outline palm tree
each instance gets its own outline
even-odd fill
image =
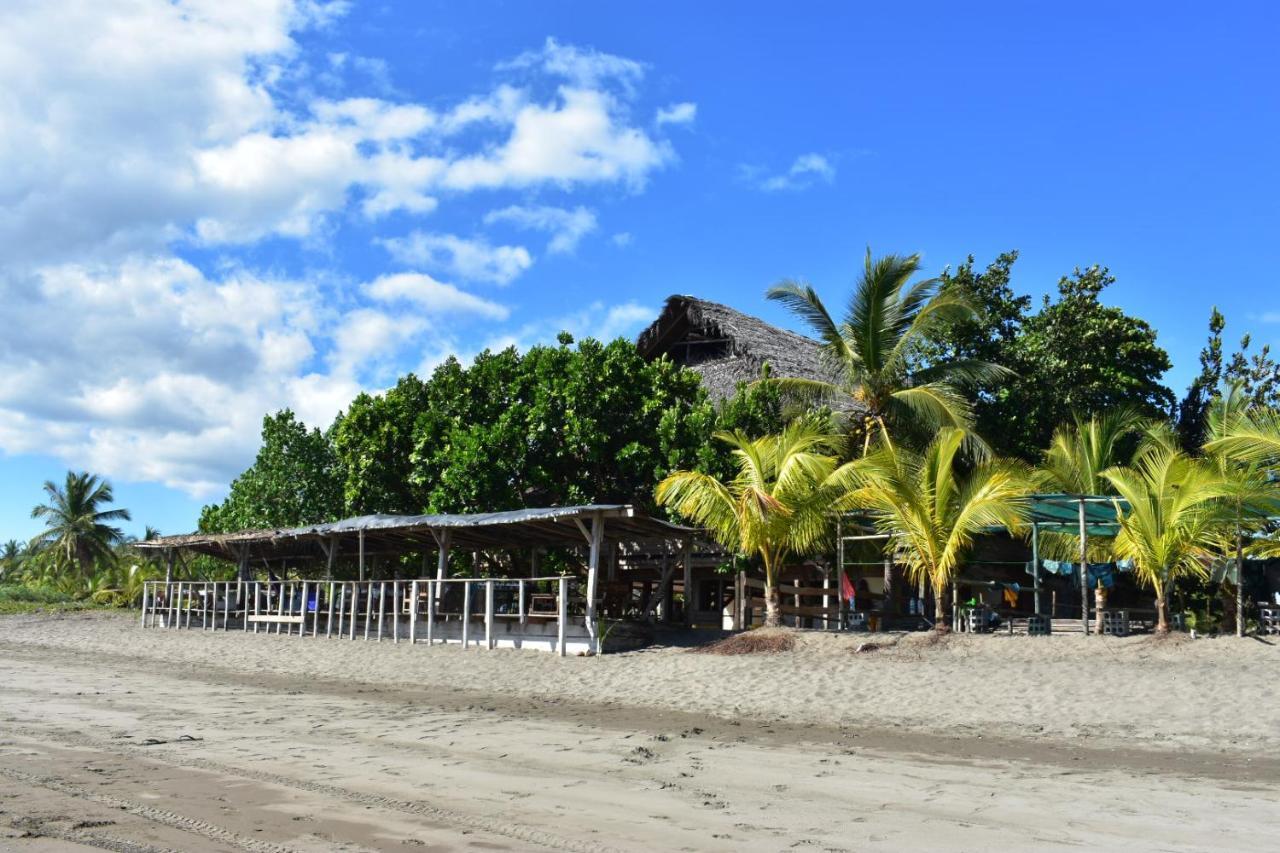
[[[830,512],[848,495],[853,485],[851,463],[839,465],[838,456],[843,440],[831,434],[827,423],[813,418],[797,418],[782,433],[753,440],[738,432],[718,432],[716,438],[730,445],[739,472],[728,483],[696,471],[676,471],[657,485],[656,500],[709,531],[722,546],[742,556],[760,558],[765,573],[766,627],[779,625],[778,577],[789,556],[811,553],[826,543],[831,534]]]
[[[1102,474],[1129,507],[1119,515],[1119,530],[1113,545],[1115,555],[1133,561],[1137,577],[1151,586],[1156,595],[1157,633],[1168,633],[1167,593],[1171,584],[1182,576],[1207,576],[1206,563],[1220,540],[1223,527],[1232,521],[1221,500],[1227,492],[1220,474],[1211,463],[1190,457],[1178,448],[1175,435],[1166,427],[1152,427],[1130,466],[1112,468]]]
[[[911,362],[921,342],[946,323],[976,316],[974,308],[957,293],[940,293],[937,278],[910,283],[921,267],[919,255],[873,257],[868,249],[863,274],[838,325],[811,286],[786,279],[767,292],[767,298],[780,302],[809,325],[820,340],[823,357],[833,376],[832,382],[781,378],[769,380],[791,397],[813,404],[828,405],[846,420],[850,434],[861,434],[863,456],[869,452],[873,433],[887,440],[891,432],[924,436],[943,426],[970,428],[973,410],[960,389],[1010,375],[1007,369],[977,359],[953,359],[915,371]]]
[[[1243,568],[1247,539],[1264,528],[1269,517],[1274,517],[1280,504],[1280,486],[1265,465],[1250,455],[1230,452],[1233,437],[1248,426],[1254,409],[1241,383],[1229,383],[1210,403],[1205,420],[1205,456],[1216,468],[1223,484],[1225,504],[1230,515],[1230,521],[1221,550],[1224,554],[1233,550],[1237,569],[1235,610],[1237,636],[1244,637]]]
[[[887,547],[905,567],[908,578],[915,584],[928,579],[935,594],[935,614],[937,629],[944,630],[944,595],[975,536],[995,526],[1017,531],[1024,525],[1029,506],[1031,472],[1019,463],[1007,461],[985,461],[964,474],[958,457],[967,437],[963,429],[949,427],[941,429],[932,442],[920,453],[887,443],[860,461],[857,470],[862,485],[850,496],[848,504],[868,510],[877,528],[891,537]]]
[[[47,549],[64,565],[74,562],[82,579],[90,578],[95,560],[113,558],[112,547],[123,538],[122,531],[107,522],[131,519],[127,509],[102,509],[114,499],[110,483],[86,472],[67,472],[64,488],[46,480],[44,487],[48,501],[33,508],[31,517],[46,520],[46,530],[32,540],[31,548]]]
[[[26,551],[23,545],[15,540],[9,540],[0,547],[0,580],[10,580],[16,578],[22,570],[26,555]]]
[[[1102,473],[1121,464],[1126,441],[1143,432],[1149,421],[1132,407],[1120,407],[1084,420],[1077,416],[1070,425],[1062,425],[1055,431],[1036,474],[1037,487],[1043,491],[1073,495],[1113,495],[1113,489]],[[1080,558],[1078,539],[1070,533],[1047,532],[1039,536],[1039,552],[1052,558],[1074,561]],[[1101,561],[1109,559],[1112,551],[1112,537],[1095,536],[1087,540],[1086,560]],[[1100,582],[1094,590],[1097,614],[1096,632],[1102,633],[1102,612],[1106,605],[1106,589]]]

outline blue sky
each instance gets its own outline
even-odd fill
[[[928,271],[1018,248],[1014,286],[1039,296],[1076,265],[1108,264],[1119,280],[1108,299],[1154,324],[1176,364],[1166,381],[1179,392],[1193,372],[1211,305],[1227,313],[1229,338],[1248,330],[1263,343],[1278,338],[1280,92],[1273,4],[1073,4],[1063,13],[1042,4],[672,4],[529,3],[116,2],[84,5],[16,2],[0,20],[0,297],[7,331],[0,341],[0,539],[31,536],[41,482],[75,466],[105,473],[140,526],[181,533],[253,457],[261,415],[287,405],[322,427],[357,390],[385,388],[398,374],[487,347],[550,340],[561,327],[582,335],[634,335],[670,293],[694,293],[790,325],[761,295],[779,277],[804,277],[833,300],[847,292],[862,252],[922,252]]]

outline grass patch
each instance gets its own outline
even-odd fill
[[[694,653],[724,655],[773,654],[792,651],[795,647],[796,637],[794,632],[775,629],[759,629],[738,634],[701,646],[689,650]]]
[[[24,613],[89,609],[96,607],[91,602],[77,600],[66,594],[47,588],[13,584],[0,586],[0,614]]]

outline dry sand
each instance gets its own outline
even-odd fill
[[[721,658],[667,647],[599,659],[220,632],[144,630],[123,613],[0,618],[0,850],[526,850],[1022,850],[1063,848],[1147,850],[1280,849],[1280,701],[1280,647],[1256,640],[957,637],[935,644],[923,637],[805,636],[794,653]],[[853,649],[869,641],[896,645],[858,654]]]

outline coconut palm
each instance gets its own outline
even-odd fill
[[[944,631],[944,595],[975,536],[995,526],[1017,531],[1025,524],[1031,488],[1031,471],[1019,463],[1007,461],[982,461],[966,473],[958,457],[967,437],[964,429],[944,427],[921,453],[886,443],[859,462],[857,471],[861,484],[847,502],[868,512],[878,530],[890,536],[887,548],[904,567],[913,584],[927,579],[934,590],[936,626]]]
[[[110,483],[86,472],[67,472],[64,486],[60,487],[50,480],[43,485],[48,501],[33,508],[31,517],[45,520],[47,529],[32,540],[31,547],[47,551],[62,565],[75,564],[81,577],[86,579],[92,576],[95,560],[109,560],[113,557],[112,546],[122,540],[122,531],[108,522],[131,519],[127,509],[109,509],[103,508],[114,500]]]
[[[1227,491],[1222,476],[1212,463],[1190,457],[1178,448],[1175,435],[1166,427],[1152,427],[1130,466],[1111,468],[1102,474],[1129,507],[1119,514],[1119,530],[1113,545],[1115,555],[1133,561],[1137,578],[1151,586],[1156,596],[1157,633],[1169,631],[1167,597],[1170,585],[1182,576],[1207,577],[1206,564],[1221,539],[1222,531],[1231,520],[1222,500]]]
[[[831,536],[830,514],[853,487],[851,464],[839,465],[842,438],[832,435],[825,421],[800,417],[778,434],[752,440],[740,432],[717,432],[716,437],[730,446],[739,472],[727,483],[704,473],[680,470],[666,477],[657,487],[656,500],[685,518],[705,528],[724,547],[742,556],[760,558],[765,573],[766,627],[779,625],[778,577],[789,556],[810,554],[827,543]]]
[[[873,257],[868,248],[865,267],[841,321],[837,324],[812,286],[786,279],[766,292],[769,299],[780,302],[809,325],[821,343],[823,357],[833,376],[832,381],[778,378],[769,380],[790,396],[812,404],[827,405],[846,421],[847,430],[860,438],[863,455],[869,452],[873,436],[888,439],[890,433],[923,437],[944,426],[969,428],[972,424],[972,408],[961,392],[964,388],[1010,375],[1004,368],[977,359],[953,359],[914,371],[911,359],[921,343],[942,324],[976,316],[974,308],[957,293],[940,293],[937,278],[910,283],[921,267],[919,255]]]
[[[1087,420],[1076,417],[1070,425],[1062,425],[1055,432],[1035,476],[1036,486],[1043,491],[1075,495],[1106,495],[1115,493],[1103,472],[1124,463],[1125,442],[1142,433],[1149,423],[1136,409],[1121,407],[1102,414],[1095,414]],[[1047,533],[1042,536],[1040,548],[1043,553],[1057,559],[1079,559],[1077,538],[1069,534]],[[1112,550],[1110,538],[1092,537],[1089,543],[1089,559],[1108,559]]]
[[[1265,465],[1251,455],[1230,452],[1233,437],[1250,426],[1249,422],[1255,411],[1241,383],[1230,383],[1210,403],[1205,420],[1205,456],[1218,471],[1224,491],[1223,500],[1230,517],[1230,524],[1224,531],[1224,541],[1219,548],[1223,554],[1233,551],[1237,569],[1236,584],[1236,636],[1244,636],[1243,567],[1247,540],[1264,528],[1269,518],[1277,515],[1280,504],[1280,485]],[[1264,543],[1263,550],[1269,550]]]
[[[26,555],[26,548],[16,540],[9,540],[0,547],[0,580],[11,580],[17,578],[22,571]]]

